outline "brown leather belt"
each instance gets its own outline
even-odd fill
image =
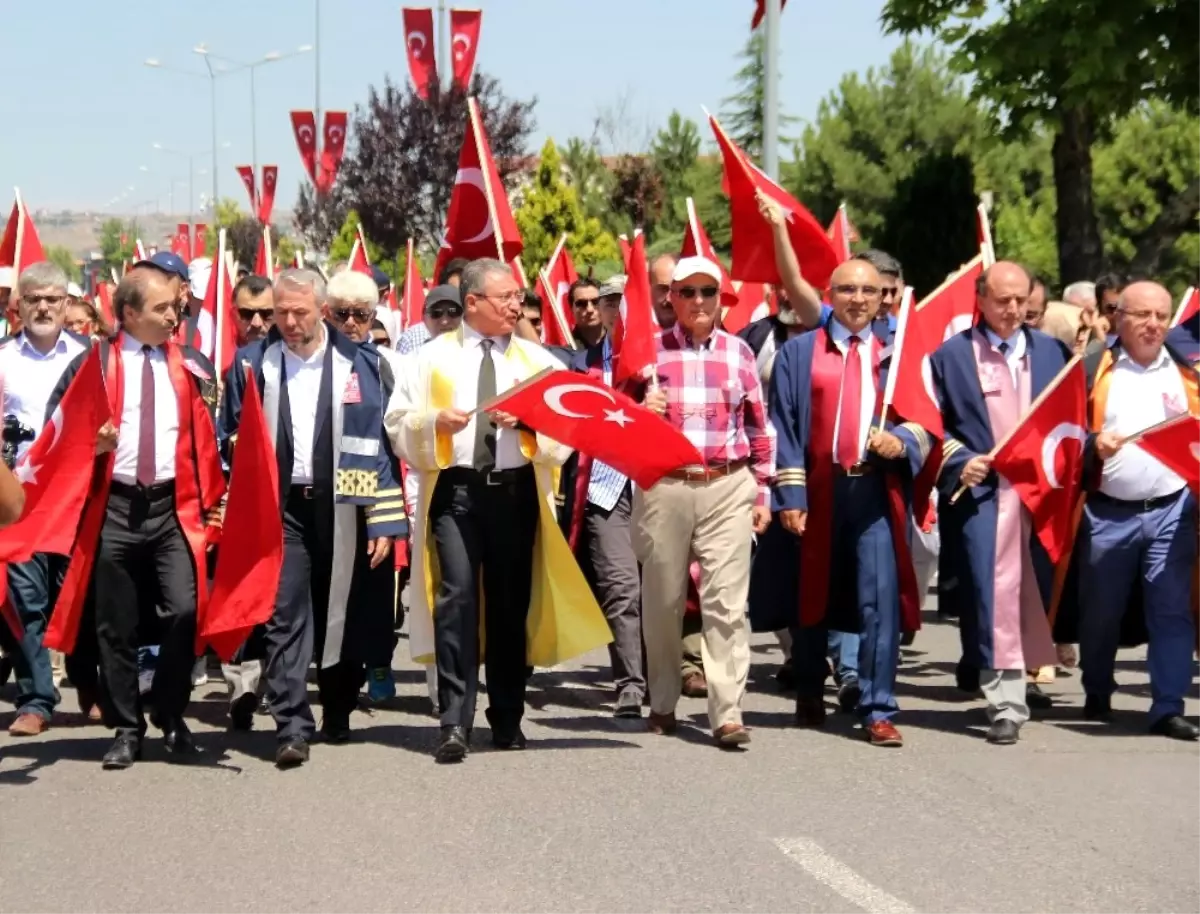
[[[667,478],[682,480],[692,482],[705,482],[730,475],[748,466],[748,460],[741,460],[728,463],[715,465],[707,468],[695,467],[685,467],[666,473]]]

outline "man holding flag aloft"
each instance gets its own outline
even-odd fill
[[[983,271],[976,287],[979,323],[944,342],[931,357],[932,378],[944,425],[943,460],[938,479],[942,548],[940,564],[942,579],[957,578],[964,663],[978,670],[991,724],[986,739],[996,745],[1014,744],[1029,714],[1025,671],[1057,662],[1046,614],[1053,571],[1043,546],[1033,536],[1029,515],[1014,487],[992,470],[993,448],[1015,428],[1044,389],[1059,375],[1071,356],[1063,344],[1023,325],[1026,304],[1033,287],[1030,275],[1018,264],[1000,261]]]

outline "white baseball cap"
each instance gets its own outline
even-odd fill
[[[79,285],[74,282],[68,282],[66,289],[69,297],[76,298],[83,298],[83,292]]]
[[[694,275],[704,275],[719,283],[722,277],[721,269],[718,264],[702,256],[683,257],[677,264],[672,275],[673,282],[680,282]]]

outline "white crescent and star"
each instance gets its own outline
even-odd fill
[[[344,129],[336,125],[327,128],[326,134],[328,143],[334,146],[340,146],[345,133]]]
[[[36,472],[41,468],[30,463],[29,457],[32,453],[32,446],[23,459],[14,469],[14,474],[22,484],[37,484]],[[64,421],[64,417],[61,404],[54,411],[47,425],[53,435],[46,450],[42,455],[43,459],[51,452],[56,445],[61,435]]]
[[[418,59],[422,59],[424,50],[427,45],[427,39],[425,33],[413,31],[409,36],[408,41],[409,47],[414,57]]]
[[[458,33],[453,36],[452,44],[456,60],[461,60],[466,53],[470,51],[472,42],[469,36],[463,33]],[[461,51],[459,48],[460,42],[462,45]]]
[[[1200,443],[1192,443],[1189,447],[1191,454],[1195,460],[1200,461]]]
[[[476,187],[484,196],[485,212],[487,211],[486,200],[487,200],[483,174],[480,168],[466,168],[457,170],[455,185],[466,184]],[[472,237],[464,239],[459,243],[466,244],[481,242],[493,236],[494,232],[489,211],[483,227],[479,233]]]
[[[543,399],[547,406],[556,413],[567,418],[582,419],[596,418],[593,414],[576,412],[565,407],[562,401],[564,396],[571,393],[593,393],[617,407],[617,401],[611,392],[585,384],[560,384],[546,390],[543,394]],[[605,408],[603,421],[611,421],[623,428],[634,421],[620,408],[612,410]]]
[[[315,132],[313,126],[306,124],[302,124],[297,129],[297,134],[304,146],[311,146],[314,142]]]
[[[1055,426],[1043,441],[1041,457],[1043,471],[1050,488],[1057,489],[1062,487],[1062,483],[1057,477],[1055,465],[1055,458],[1059,448],[1064,440],[1073,439],[1082,443],[1086,441],[1087,433],[1079,424],[1064,422]]]

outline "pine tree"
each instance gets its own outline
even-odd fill
[[[567,242],[575,262],[581,265],[619,257],[619,249],[613,236],[605,232],[598,218],[585,216],[575,189],[564,181],[561,156],[553,141],[548,139],[541,152],[540,162],[531,185],[514,215],[524,243],[523,261],[528,269],[546,265],[562,233],[568,234]]]
[[[755,159],[761,162],[764,144],[765,80],[765,31],[759,28],[750,37],[740,56],[743,64],[734,77],[739,90],[723,100],[722,125],[739,146]],[[780,111],[778,121],[780,130],[779,143],[786,146],[792,142],[781,133],[787,126],[796,122],[796,118],[785,115]]]

